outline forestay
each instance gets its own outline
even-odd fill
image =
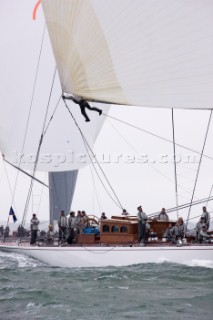
[[[212,108],[213,100],[213,2],[208,0],[106,0],[42,0],[43,7],[63,91],[69,93],[80,95],[88,99],[123,104],[155,107],[192,108],[208,109]]]

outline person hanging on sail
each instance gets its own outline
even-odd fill
[[[65,96],[63,93],[62,97],[63,99],[67,99],[71,100],[75,103],[79,105],[81,110],[82,115],[85,117],[85,121],[88,122],[90,121],[90,119],[87,114],[85,109],[87,108],[88,109],[93,111],[97,111],[99,114],[100,115],[102,114],[102,110],[98,108],[94,107],[91,107],[87,101],[81,97],[80,97],[76,95],[70,96]]]

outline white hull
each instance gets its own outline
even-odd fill
[[[52,266],[73,268],[90,267],[122,266],[145,263],[157,263],[166,261],[181,264],[189,264],[193,262],[201,265],[205,263],[213,265],[213,246],[208,246],[198,245],[177,247],[173,246],[161,247],[102,247],[94,247],[90,246],[84,247],[38,247],[22,246],[0,245],[0,250],[6,252],[22,254],[32,257],[45,263]]]

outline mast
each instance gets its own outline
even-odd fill
[[[177,219],[179,217],[178,208],[178,196],[177,179],[177,175],[176,158],[176,153],[175,138],[174,121],[174,116],[173,107],[172,109],[172,123],[173,139],[173,153],[174,165],[174,169],[175,185],[175,189],[176,205],[177,210],[176,208]]]
[[[54,220],[58,220],[61,209],[62,210],[67,214],[69,213],[71,206],[75,189],[76,182],[78,173],[78,170],[71,170],[73,171],[54,172],[50,172],[48,173],[49,177],[49,187],[50,185],[49,194],[50,217],[50,224],[53,224]]]
[[[194,186],[192,194],[191,201],[188,213],[187,218],[186,226],[188,226],[188,222],[190,215],[191,209],[191,205],[193,201],[196,188],[199,175],[201,165],[203,157],[203,155],[207,139],[210,126],[211,122],[212,114],[213,109],[212,111],[211,109],[210,114],[205,135],[204,141],[201,154],[197,170]]]

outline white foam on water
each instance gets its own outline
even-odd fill
[[[30,301],[27,305],[26,308],[26,312],[30,312],[34,311],[39,312],[39,311],[42,306],[42,304],[37,304],[33,302]]]
[[[213,262],[210,260],[204,260],[192,259],[191,261],[183,263],[185,265],[192,267],[202,267],[209,268],[213,269]]]
[[[156,263],[160,264],[163,263],[168,262],[168,263],[172,261],[167,258],[163,257],[162,257],[158,259]]]
[[[16,263],[18,268],[32,267],[34,268],[41,265],[41,263],[37,261],[32,258],[28,257],[27,256],[15,253],[12,253],[0,252],[0,269],[4,269],[9,267],[15,263]],[[1,259],[2,258],[4,259]]]
[[[144,281],[152,281],[152,282],[156,280],[158,278],[156,277],[150,277],[143,280]]]
[[[116,275],[109,274],[111,275],[106,275],[100,276],[96,278],[94,278],[95,281],[103,279],[113,278],[118,279],[122,279],[123,277]]]
[[[34,308],[35,304],[36,303],[30,302],[29,302],[26,307],[28,309]]]
[[[28,267],[32,267],[34,268],[38,266],[38,262],[33,259],[23,255],[18,255],[16,256],[16,260],[18,263],[18,267],[23,268]]]
[[[193,259],[190,261],[182,261],[181,263],[177,263],[177,264],[184,265],[192,267],[202,267],[209,268],[213,269],[213,261],[211,260],[203,260],[197,259]],[[172,261],[167,258],[161,257],[156,262],[157,264],[166,263],[173,263]]]

